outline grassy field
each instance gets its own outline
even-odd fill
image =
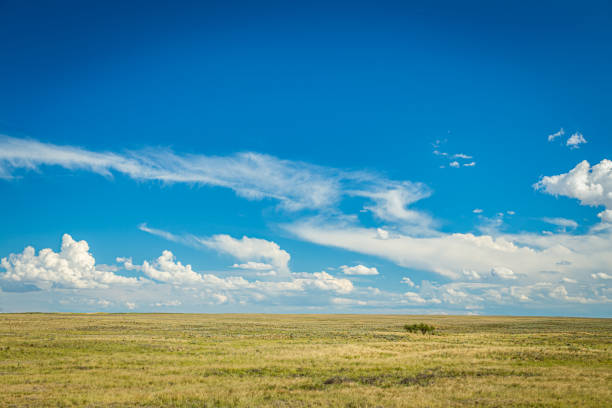
[[[153,407],[166,406],[189,407],[245,406],[297,407],[308,406],[389,407],[397,406],[438,407],[478,406],[487,407],[515,406],[520,407],[612,407],[612,319],[358,315],[286,315],[76,314],[2,314],[0,318],[0,407],[82,406],[101,407]],[[406,332],[402,326],[421,322],[436,326],[435,335]]]

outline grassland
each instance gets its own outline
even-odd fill
[[[54,314],[0,314],[0,407],[57,407],[80,406],[103,407],[189,407],[248,406],[295,407],[318,406],[378,407],[473,407],[608,407],[612,406],[612,320],[560,318],[407,316],[335,315],[290,315]],[[405,332],[402,326],[421,322],[436,326],[436,335]]]

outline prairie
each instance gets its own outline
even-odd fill
[[[0,407],[290,407],[333,406],[352,407],[599,407],[612,406],[612,320],[571,318],[383,315],[127,314],[0,314]],[[408,333],[403,326],[418,323],[434,325],[434,334]]]

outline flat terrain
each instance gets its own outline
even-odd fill
[[[84,406],[99,407],[154,407],[167,406],[190,407],[245,406],[299,407],[308,406],[392,407],[396,406],[439,407],[503,407],[612,407],[612,319],[358,315],[209,315],[155,314],[0,314],[0,407]],[[435,335],[408,333],[403,330],[404,323],[432,323],[437,329]]]

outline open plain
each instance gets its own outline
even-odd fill
[[[237,406],[303,407],[310,406],[387,407],[502,407],[612,407],[612,320],[568,318],[373,315],[121,314],[2,314],[0,318],[0,401],[1,407],[214,407]],[[421,322],[436,326],[434,334],[408,333],[403,325]]]

